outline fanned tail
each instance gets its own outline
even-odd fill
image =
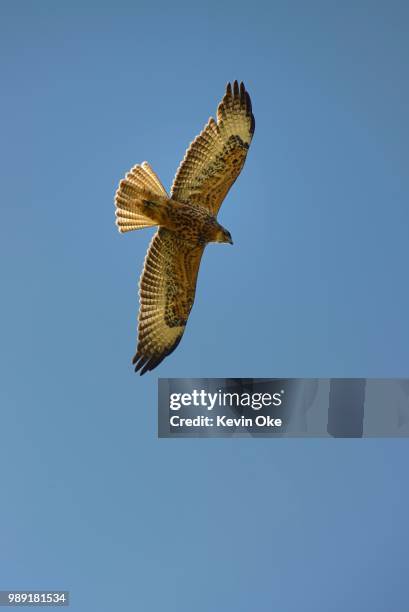
[[[121,233],[153,226],[158,224],[156,220],[146,214],[149,210],[146,205],[147,202],[158,204],[166,204],[168,199],[167,193],[156,174],[147,162],[143,162],[142,165],[137,165],[132,168],[121,181],[115,196],[116,214],[116,225]]]

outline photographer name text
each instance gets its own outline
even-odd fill
[[[178,415],[172,415],[169,420],[171,427],[218,427],[237,428],[268,427],[282,427],[282,419],[269,416],[258,415],[257,417],[253,418],[241,416],[236,418],[228,417],[224,415],[216,416],[215,418],[207,416],[199,415],[195,417],[181,417]]]

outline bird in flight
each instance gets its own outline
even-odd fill
[[[243,84],[235,81],[233,86],[228,82],[225,94],[217,109],[217,122],[211,117],[202,131],[190,145],[177,171],[169,196],[158,177],[147,162],[134,166],[120,182],[115,196],[116,214],[116,225],[121,233],[153,226],[158,226],[147,252],[139,285],[140,303],[137,350],[132,362],[141,375],[159,365],[178,345],[183,335],[194,300],[199,267],[205,247],[210,242],[233,243],[230,232],[217,222],[217,214],[224,199],[243,167],[255,128],[255,124],[250,97]]]

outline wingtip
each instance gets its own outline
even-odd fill
[[[242,104],[245,104],[246,98],[246,93],[247,93],[243,82],[240,82],[240,99]]]
[[[142,355],[138,352],[134,355],[134,356],[132,360],[132,365],[134,365],[135,366],[134,371],[137,372],[143,367],[147,360],[147,358]]]
[[[233,83],[229,82],[227,83],[225,96],[229,97],[231,96],[236,98],[240,98],[241,102],[244,104],[250,104],[250,111],[251,109],[251,105],[250,98],[243,81],[234,80]]]
[[[138,371],[140,376],[144,375],[147,372],[153,369],[158,364],[158,360],[153,357],[154,356],[144,355],[138,352],[137,352],[133,358],[131,364],[135,366],[134,370],[136,374]]]

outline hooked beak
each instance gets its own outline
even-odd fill
[[[233,245],[234,244],[232,239],[230,238],[228,242],[229,244]]]

